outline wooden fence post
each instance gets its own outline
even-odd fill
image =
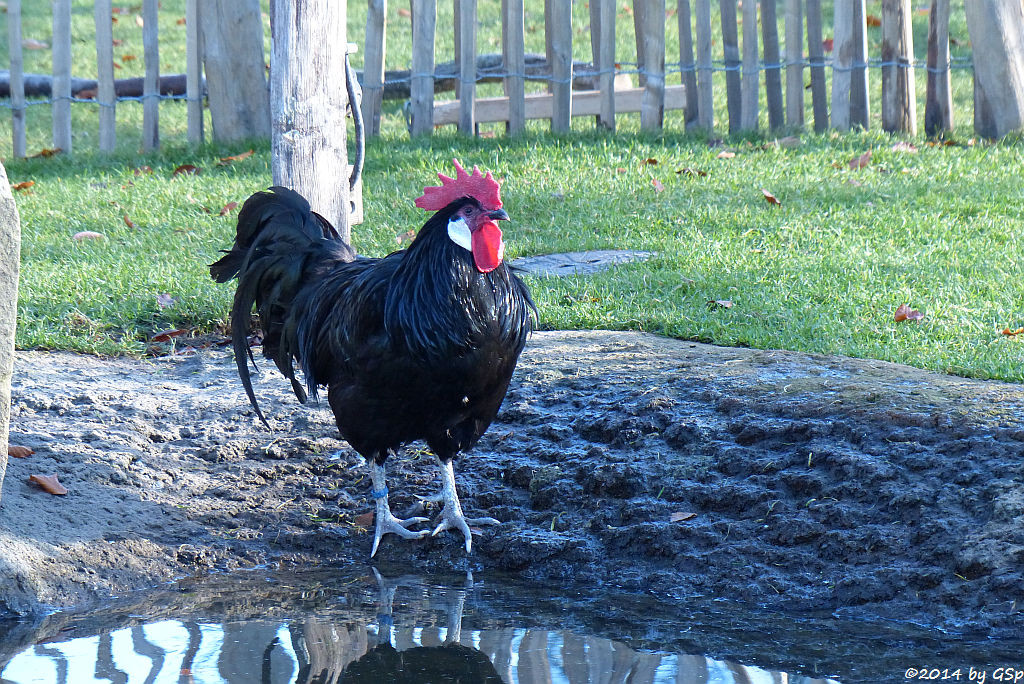
[[[615,54],[616,42],[615,37],[616,5],[615,0],[595,0],[599,3],[600,29],[598,54],[595,63],[599,73],[598,81],[601,94],[600,112],[598,116],[598,124],[610,130],[615,130],[615,92],[614,88],[615,74]]]
[[[711,21],[710,0],[695,0],[695,21],[697,52],[698,110],[698,126],[711,135],[714,129],[712,50],[711,45]]]
[[[1024,0],[972,0],[966,3],[967,24],[974,55],[974,126],[976,134],[990,138],[998,138],[1011,131],[1024,128]]]
[[[204,137],[203,76],[203,59],[201,23],[199,4],[199,0],[186,0],[186,93],[187,115],[187,137],[191,144],[202,144]]]
[[[825,131],[829,126],[829,117],[826,87],[825,64],[822,36],[822,17],[820,0],[807,0],[806,15],[807,28],[808,58],[810,65],[813,115],[814,119],[814,131],[819,132]]]
[[[99,151],[104,152],[112,152],[116,145],[116,100],[114,78],[112,30],[112,9],[111,0],[95,0],[94,9],[94,20],[96,35],[97,73],[97,91],[96,100],[99,106]]]
[[[52,87],[52,131],[53,147],[68,154],[72,152],[71,103],[71,0],[52,0],[52,70],[53,74]]]
[[[881,58],[883,63],[882,72],[882,128],[888,132],[902,131],[915,135],[917,130],[916,115],[916,96],[913,66],[913,42],[910,0],[882,0],[882,35]]]
[[[725,68],[726,70],[727,104],[729,123],[729,132],[734,133],[740,129],[742,112],[741,91],[740,61],[737,30],[737,0],[719,0]]]
[[[950,75],[949,27],[950,9],[950,0],[932,0],[929,18],[929,25],[927,59],[928,75],[927,79],[925,113],[925,132],[930,137],[934,137],[942,133],[953,129],[953,111]]]
[[[274,184],[293,188],[308,199],[312,208],[330,221],[347,242],[350,238],[349,174],[346,144],[346,112],[348,96],[345,86],[346,24],[346,4],[335,0],[306,0],[298,4],[290,0],[276,0],[271,7],[272,37],[271,65],[272,113],[272,168]]]
[[[834,29],[832,91],[832,109],[831,114],[833,127],[842,131],[849,130],[851,123],[851,98],[852,64],[854,56],[854,35],[853,24],[854,20],[853,3],[858,0],[835,0]]]
[[[0,163],[0,500],[2,500],[2,489],[8,457],[8,433],[10,413],[10,387],[14,357],[14,344],[17,316],[18,284],[20,265],[20,220],[4,167]]]
[[[761,0],[761,19],[765,73],[766,106],[767,106],[770,129],[777,130],[783,126],[783,106],[781,76],[782,69],[778,36],[778,26],[776,0]]]
[[[525,53],[524,43],[525,29],[525,12],[523,0],[502,0],[503,52],[503,60],[506,71],[511,73],[504,78],[504,91],[509,100],[509,119],[507,125],[508,135],[519,135],[525,131]]]
[[[8,26],[8,45],[10,61],[10,86],[12,113],[12,139],[13,157],[22,158],[26,157],[25,98],[23,75],[22,34],[21,27],[21,0],[8,0],[7,20]]]
[[[431,134],[433,130],[434,86],[434,49],[436,18],[436,0],[411,0],[413,25],[411,79],[410,83],[411,135]]]
[[[550,23],[546,24],[545,29],[550,48],[549,61],[551,68],[553,103],[553,115],[551,121],[551,131],[557,133],[567,133],[571,126],[572,82],[573,75],[571,7],[571,0],[545,0],[546,15],[550,17]]]
[[[158,9],[158,0],[143,0],[143,36],[145,71],[143,95],[143,150],[151,151],[159,148],[159,110],[160,98],[159,75]]]
[[[665,0],[634,0],[634,11],[639,16],[642,33],[638,38],[643,45],[643,60],[640,68],[646,76],[641,104],[641,130],[660,130],[663,124],[665,97]]]
[[[380,122],[385,70],[387,11],[387,0],[369,0],[365,32],[362,108],[365,134],[369,137],[378,136],[380,132]]]
[[[760,78],[757,21],[757,2],[749,0],[742,5],[743,28],[742,62],[741,119],[740,126],[741,130],[754,130],[758,129],[759,103],[759,86]]]
[[[255,137],[267,137],[270,133],[270,107],[263,48],[263,27],[259,0],[203,0],[200,7],[208,97],[214,139],[227,141]],[[339,50],[343,52],[347,44],[335,35],[328,39],[340,44]],[[309,73],[315,72],[315,66],[311,64],[302,67]],[[309,14],[310,22],[319,23],[314,14]],[[286,4],[287,0],[275,0],[275,4]]]
[[[694,58],[694,46],[690,0],[678,0],[677,7],[678,26],[680,37],[680,58],[681,80],[685,90],[686,100],[685,125],[688,130],[697,123],[698,109],[698,101],[696,71],[696,66]]]
[[[803,126],[804,120],[803,48],[803,17],[801,0],[786,0],[785,17],[786,77],[786,123],[791,127]]]
[[[459,82],[457,92],[460,105],[460,114],[458,126],[459,132],[471,136],[475,135],[475,104],[476,82],[476,24],[477,4],[476,0],[460,0],[456,3],[457,13],[455,20],[458,31],[459,40],[456,54],[459,66]]]
[[[867,61],[868,55],[867,49],[866,0],[853,0],[854,13],[853,18],[853,66],[851,76],[851,93],[850,98],[851,108],[850,119],[852,124],[860,125],[866,130],[869,126],[869,99]]]

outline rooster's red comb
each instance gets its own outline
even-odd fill
[[[452,159],[457,171],[455,179],[438,172],[442,185],[438,186],[425,187],[422,196],[416,199],[415,206],[430,211],[440,210],[453,201],[468,196],[475,198],[485,210],[493,211],[501,208],[500,185],[488,171],[484,176],[475,165],[472,174],[468,174],[457,159]]]

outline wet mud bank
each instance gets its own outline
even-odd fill
[[[700,596],[806,615],[906,621],[973,637],[1024,637],[1024,386],[956,378],[875,361],[717,347],[622,332],[548,332],[534,335],[497,421],[476,448],[455,466],[464,505],[470,515],[489,515],[505,522],[477,536],[470,557],[451,534],[412,543],[386,536],[377,558],[416,571],[498,570],[532,583],[600,587],[684,602]],[[180,577],[259,566],[302,568],[366,561],[371,543],[367,475],[360,457],[339,440],[328,407],[301,407],[267,363],[255,389],[275,431],[261,428],[241,391],[229,353],[211,352],[185,358],[104,360],[67,354],[20,353],[16,363],[11,440],[37,452],[9,464],[0,515],[0,615],[38,612],[46,606],[82,605]],[[392,508],[402,513],[438,488],[430,454],[414,446],[388,463]],[[31,474],[55,474],[70,491],[65,497],[48,495],[27,481]]]

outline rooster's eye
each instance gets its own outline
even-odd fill
[[[464,214],[467,216],[471,216],[473,212],[473,208],[468,206],[464,208]]]

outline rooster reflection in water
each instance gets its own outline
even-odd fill
[[[474,446],[496,416],[531,327],[534,306],[526,287],[504,262],[502,233],[496,222],[510,218],[502,207],[498,182],[476,169],[469,175],[455,159],[456,178],[440,175],[441,186],[427,187],[415,206],[434,212],[408,248],[378,259],[357,256],[327,220],[315,213],[301,195],[279,186],[250,196],[239,213],[234,246],[209,269],[217,283],[238,278],[232,313],[232,335],[236,364],[245,390],[260,419],[267,424],[253,393],[247,361],[250,313],[255,305],[263,335],[263,352],[289,381],[302,403],[324,385],[342,437],[370,463],[376,526],[371,556],[375,555],[383,535],[391,533],[411,540],[450,529],[462,531],[467,552],[471,551],[471,526],[500,524],[493,518],[465,518],[457,493],[452,462],[459,453]],[[435,500],[444,504],[432,531],[410,529],[427,518],[396,519],[388,504],[384,463],[402,444],[423,439],[438,458],[442,487]],[[296,378],[295,368],[301,369],[306,386]]]

